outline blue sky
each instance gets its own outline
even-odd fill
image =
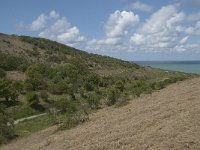
[[[126,60],[200,60],[200,0],[167,0],[163,1],[159,0],[102,0],[50,0],[52,1],[46,0],[1,0],[0,11],[0,32],[10,34],[26,35],[51,39],[89,52],[112,56]]]

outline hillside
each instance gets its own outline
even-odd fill
[[[195,150],[200,149],[200,121],[199,117],[200,111],[199,107],[200,103],[199,99],[200,97],[200,78],[189,80],[183,82],[171,85],[164,89],[151,95],[141,97],[136,99],[126,106],[118,108],[106,108],[90,115],[90,121],[75,128],[70,130],[54,133],[55,127],[44,130],[33,135],[28,138],[24,138],[8,145],[9,146],[2,147],[2,150],[7,150],[11,149],[20,150],[22,146],[25,149],[36,150],[40,149],[41,150],[68,149],[72,150],[95,149],[135,149],[139,150],[146,149],[191,149]]]
[[[139,97],[144,94],[150,94],[155,91],[165,88],[169,84],[195,77],[197,75],[183,73],[150,68],[151,67],[143,67],[133,63],[109,57],[92,54],[52,41],[45,39],[22,36],[0,34],[0,115],[2,119],[0,121],[0,144],[4,143],[15,137],[21,137],[46,128],[58,123],[61,129],[69,129],[79,124],[89,120],[89,114],[99,109],[114,105],[121,106],[127,104],[129,100]],[[36,121],[22,123],[16,126],[12,126],[14,120],[44,113],[49,112],[43,118]]]

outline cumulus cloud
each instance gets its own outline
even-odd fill
[[[80,35],[80,32],[78,28],[77,27],[73,27],[68,29],[67,28],[66,32],[64,32],[58,35],[57,37],[58,41],[65,43],[70,43],[72,44],[86,40],[85,39],[85,37]]]
[[[104,39],[99,40],[95,39],[93,39],[87,43],[90,45],[116,45],[120,43],[121,39],[119,38],[106,38]]]
[[[200,35],[200,21],[197,21],[195,25],[194,26],[186,27],[182,27],[182,31],[186,33],[186,34],[193,35]]]
[[[139,21],[139,16],[130,11],[121,11],[117,10],[109,16],[108,21],[107,19],[104,29],[105,33],[105,37],[104,39],[96,40],[98,39],[93,39],[88,42],[88,46],[90,46],[90,48],[95,48],[95,50],[98,44],[98,48],[102,48],[104,49],[109,47],[113,47],[113,49],[115,45],[115,49],[121,45],[123,37],[128,33],[128,29],[132,27],[138,23]]]
[[[183,12],[178,12],[178,11],[175,5],[170,5],[168,6],[162,7],[161,9],[156,12],[144,23],[142,27],[138,29],[138,32],[133,34],[130,38],[130,42],[132,45],[139,46],[141,49],[145,47],[150,49],[153,51],[172,50],[176,50],[175,48],[177,43],[182,44],[186,42],[188,38],[189,37],[185,38],[180,41],[180,23],[184,21],[185,15]]]
[[[55,38],[56,35],[60,33],[67,32],[65,31],[69,29],[71,25],[70,24],[65,17],[63,17],[58,19],[49,27],[48,27],[44,30],[39,33],[39,35],[40,37],[51,38],[51,39]]]
[[[57,41],[62,43],[67,44],[71,46],[74,46],[80,42],[81,42],[87,39],[84,37],[76,26],[72,26],[68,20],[65,17],[61,17],[55,10],[51,10],[48,15],[43,14],[39,15],[39,17],[30,24],[29,25],[25,25],[21,23],[18,26],[18,28],[22,28],[30,31],[39,32],[38,35],[39,37],[46,38]]]
[[[49,15],[51,19],[52,18],[55,19],[59,18],[60,15],[54,10],[52,10]]]
[[[54,10],[53,10],[48,14],[50,15],[46,15],[42,13],[42,14],[37,17],[33,22],[32,20],[32,23],[27,25],[22,23],[19,23],[17,26],[18,29],[25,29],[31,31],[38,31],[45,28],[47,24],[47,20],[48,21],[51,19],[55,19],[59,18],[59,14]]]
[[[161,8],[155,12],[148,18],[144,22],[140,22],[140,16],[131,11],[121,11],[117,10],[110,14],[105,22],[104,27],[104,37],[99,39],[95,38],[91,39],[86,38],[81,32],[77,26],[71,24],[67,19],[68,18],[61,16],[57,11],[53,10],[46,14],[41,14],[33,21],[30,24],[26,25],[22,23],[18,24],[18,28],[25,29],[29,31],[37,33],[39,37],[47,38],[53,40],[72,46],[90,51],[106,51],[113,52],[118,51],[133,52],[137,51],[158,52],[176,52],[181,53],[190,50],[199,51],[200,47],[200,41],[197,43],[197,38],[200,34],[200,17],[199,13],[191,14],[187,14],[184,12],[180,11],[180,7],[176,5],[169,5]],[[150,9],[145,9],[145,3],[142,9],[139,10],[150,11]],[[138,5],[143,3],[136,2],[137,6]]]
[[[37,31],[45,27],[46,23],[48,17],[46,15],[42,14],[40,16],[29,25],[27,26],[29,30],[33,31]]]
[[[105,28],[105,32],[107,37],[118,37],[123,36],[126,32],[127,27],[132,26],[139,22],[139,16],[130,11],[129,12],[125,11],[118,11],[118,10],[114,12],[115,13],[110,14],[108,21],[106,23]]]
[[[153,10],[152,6],[148,5],[149,4],[142,3],[138,1],[136,2],[135,2],[131,4],[131,8],[134,10],[144,11],[147,12],[151,12]]]

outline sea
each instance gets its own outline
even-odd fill
[[[181,72],[192,73],[200,74],[200,61],[137,61],[134,63],[140,64],[138,65],[149,66],[153,68],[158,68],[166,70],[179,71]]]

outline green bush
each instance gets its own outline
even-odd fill
[[[68,93],[69,92],[68,89],[69,89],[68,84],[63,81],[60,81],[56,83],[50,83],[48,86],[48,90],[53,94],[59,95]]]
[[[18,98],[18,93],[16,89],[13,85],[11,81],[4,79],[0,79],[0,98],[5,98],[7,101],[11,99],[12,100],[14,101],[15,100]]]
[[[123,81],[119,80],[115,83],[117,84],[114,86],[122,92],[124,91],[125,87]]]
[[[27,92],[26,99],[27,101],[30,106],[34,106],[38,104],[39,104],[39,98],[36,92],[29,92],[28,94]]]
[[[27,70],[26,73],[29,78],[39,78],[39,77],[43,79],[43,78],[48,77],[51,75],[52,71],[52,70],[48,65],[42,64],[33,64],[35,65],[31,65]]]
[[[45,101],[47,102],[49,97],[47,92],[45,91],[41,91],[40,93],[40,97]]]
[[[92,83],[88,83],[88,81],[85,85],[86,90],[89,91],[93,91],[94,89],[94,85]]]
[[[12,120],[9,116],[5,111],[5,107],[1,105],[0,106],[0,144],[2,144],[6,142],[10,139],[14,137],[13,121]]]
[[[121,95],[116,104],[116,107],[122,107],[128,104],[130,99],[129,99],[128,95],[124,94],[122,95]]]
[[[109,106],[113,105],[117,102],[119,98],[121,93],[120,92],[118,89],[112,88],[114,89],[112,89],[109,91],[106,104]]]
[[[18,93],[22,93],[22,92],[24,88],[24,86],[22,82],[18,81],[14,81],[12,84],[14,88],[15,88]]]
[[[63,113],[73,114],[74,113],[78,111],[77,104],[73,101],[66,98],[61,98],[60,100],[56,101],[55,106],[56,104],[57,109],[61,111]]]
[[[2,78],[6,77],[6,72],[4,70],[0,68],[0,78]]]
[[[98,95],[92,94],[88,94],[87,97],[87,101],[90,107],[90,108],[95,109],[99,108],[100,102],[100,97]]]
[[[29,65],[27,64],[21,64],[18,68],[20,71],[25,72],[28,68]]]
[[[27,78],[27,80],[25,82],[25,89],[29,91],[31,91],[34,90],[32,91],[42,90],[46,89],[48,84],[42,77],[41,79],[41,76],[36,77],[36,76],[32,78]]]
[[[157,90],[158,90],[162,89],[166,87],[166,83],[163,81],[159,81],[161,82],[157,82],[155,88]]]
[[[9,54],[1,53],[0,51],[0,68],[2,68],[7,71],[10,71],[19,69],[19,66],[23,64],[28,64],[25,58],[21,57],[14,56]]]
[[[63,123],[60,128],[61,129],[69,129],[76,126],[77,125],[81,123],[83,123],[89,120],[88,114],[87,114],[83,112],[78,112],[74,114],[66,114],[66,116]]]

